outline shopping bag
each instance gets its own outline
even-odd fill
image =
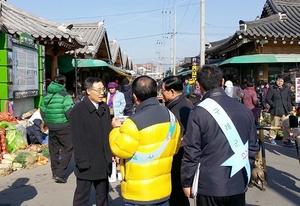
[[[200,167],[201,163],[198,163],[197,169],[194,176],[193,180],[192,189],[192,196],[193,198],[197,196],[198,190],[198,184],[200,172]]]

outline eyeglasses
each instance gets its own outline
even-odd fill
[[[92,90],[100,94],[106,91],[106,88],[104,87],[102,88],[97,89],[99,90],[93,88],[89,88]]]

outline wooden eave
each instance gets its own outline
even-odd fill
[[[85,47],[76,49],[76,50],[77,55],[83,58],[86,55],[94,56],[95,58],[103,60],[107,62],[109,62],[111,58],[111,55],[107,36],[107,32],[104,26],[104,22],[102,21],[99,21],[95,22],[88,22],[74,23],[73,26],[73,30],[83,37],[82,38],[88,43]],[[71,53],[74,53],[75,51],[71,51]]]
[[[240,30],[236,31],[233,36],[210,44],[211,47],[206,49],[206,53],[211,56],[215,55],[219,55],[233,50],[240,47],[242,44],[255,41],[260,42],[264,40],[277,40],[281,42],[288,39],[292,39],[295,41],[300,41],[300,28],[299,24],[300,20],[300,0],[268,0],[264,6],[261,17],[253,21],[240,21]]]
[[[5,1],[0,0],[0,16],[3,23],[3,27],[8,34],[15,35],[19,35],[22,33],[26,33],[34,37],[39,44],[44,45],[49,43],[52,44],[56,44],[67,49],[72,49],[82,47],[86,44],[83,40],[81,36],[71,30],[73,25],[61,25],[30,14],[15,7]]]
[[[111,53],[112,57],[111,62],[112,60],[113,65],[120,67],[123,67],[123,63],[121,49],[119,43],[118,44],[117,40],[110,40],[109,43]]]

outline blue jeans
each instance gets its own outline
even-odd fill
[[[146,205],[136,204],[125,202],[125,206],[169,206],[169,201],[164,201],[166,202],[157,203],[159,204],[148,204]]]

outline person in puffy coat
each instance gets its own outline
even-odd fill
[[[122,116],[124,115],[124,111],[126,104],[125,98],[123,93],[118,90],[117,89],[119,85],[117,83],[113,82],[109,82],[107,87],[109,91],[107,94],[107,103],[110,109],[112,118],[113,117]]]
[[[121,182],[121,193],[124,199],[125,205],[154,205],[165,206],[169,205],[168,201],[171,193],[171,168],[173,157],[177,152],[180,147],[180,141],[181,133],[180,126],[173,113],[164,106],[160,104],[157,98],[157,85],[154,79],[148,76],[140,76],[134,80],[132,87],[133,95],[137,106],[135,113],[125,120],[123,124],[116,117],[112,121],[112,126],[115,127],[110,133],[109,138],[110,147],[113,154],[121,158],[121,171],[123,179]]]
[[[72,144],[70,127],[69,118],[71,110],[73,106],[73,101],[71,95],[67,91],[65,87],[66,83],[66,77],[60,74],[55,76],[53,81],[49,85],[47,90],[47,94],[42,99],[40,107],[41,115],[44,121],[49,129],[49,148],[51,168],[53,177],[52,178],[58,183],[67,183],[66,171],[72,156],[73,150],[73,144]]]

